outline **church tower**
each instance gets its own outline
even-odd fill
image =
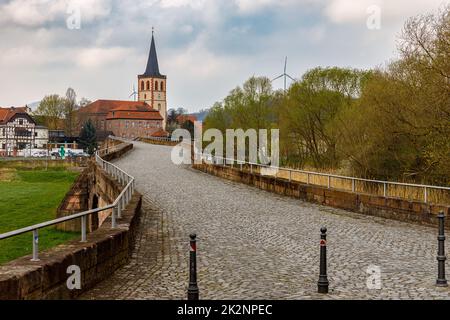
[[[150,50],[147,64],[145,72],[138,76],[138,97],[139,101],[144,101],[150,105],[154,109],[158,110],[163,118],[163,129],[165,129],[167,117],[166,87],[166,75],[160,75],[154,37],[153,30],[152,35]]]

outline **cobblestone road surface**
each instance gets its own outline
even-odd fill
[[[176,166],[170,162],[170,147],[136,143],[134,150],[115,163],[136,177],[138,190],[144,195],[144,211],[134,254],[130,263],[116,272],[113,276],[82,296],[82,299],[185,299],[188,279],[188,235],[192,232],[198,233],[198,276],[201,299],[423,299],[450,299],[450,289],[434,287],[437,270],[436,254],[437,248],[436,229],[356,214],[280,196],[202,173],[185,166]],[[330,295],[317,295],[319,251],[319,231],[321,226],[328,227],[328,247]],[[367,268],[373,264],[381,269],[381,289],[369,290],[366,285],[368,277]]]

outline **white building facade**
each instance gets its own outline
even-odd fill
[[[0,156],[17,156],[25,149],[43,148],[48,142],[48,132],[47,128],[41,127],[37,127],[36,123],[28,113],[26,108],[16,108],[12,107],[10,108],[0,108]]]

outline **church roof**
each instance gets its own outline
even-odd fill
[[[134,101],[112,100],[96,100],[96,101],[86,106],[79,109],[79,112],[84,113],[94,114],[101,113],[105,114],[114,109],[136,110],[141,109],[139,110],[144,110],[151,109],[151,106],[145,102],[139,101]]]
[[[144,102],[138,101],[131,101],[109,100],[98,100],[92,104],[97,104],[96,110],[100,113],[107,113],[106,120],[119,119],[137,119],[148,120],[163,120],[162,116],[158,110],[154,109],[148,104]],[[92,113],[92,109],[88,112]]]
[[[162,116],[160,114],[157,110],[151,109],[152,110],[142,111],[133,111],[117,110],[113,110],[109,112],[106,119],[108,120],[119,119],[141,120],[163,120]]]
[[[155,43],[153,34],[152,32],[152,36],[150,49],[146,68],[145,73],[139,76],[140,77],[151,77],[162,78],[166,78],[166,76],[161,74],[160,74],[157,56]]]

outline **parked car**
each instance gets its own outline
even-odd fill
[[[73,152],[70,150],[68,150],[66,154],[66,157],[74,158],[78,156],[78,154]]]
[[[77,154],[78,156],[83,157],[90,157],[90,155],[88,153],[84,152]]]
[[[41,151],[40,151],[32,155],[35,157],[41,158],[46,157],[47,157],[48,153],[47,155],[47,151],[43,151],[45,150]]]

